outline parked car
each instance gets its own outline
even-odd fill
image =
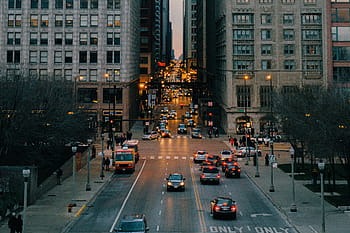
[[[220,172],[218,168],[214,166],[212,166],[202,167],[202,171],[200,175],[200,183],[202,184],[211,183],[220,184],[220,179],[221,177]]]
[[[194,163],[200,163],[206,160],[206,158],[208,154],[208,152],[204,150],[199,150],[193,153],[193,159]]]
[[[201,129],[199,128],[193,128],[191,133],[191,137],[197,139],[202,139]]]
[[[152,131],[147,133],[142,136],[142,140],[154,140],[158,138],[159,136],[158,132],[156,131]]]
[[[233,177],[240,178],[241,170],[241,169],[238,165],[234,163],[235,164],[229,165],[225,168],[225,177],[230,178],[228,177]]]
[[[150,230],[147,224],[146,218],[144,214],[133,214],[131,215],[126,215],[121,219],[119,224],[117,228],[114,229],[115,232],[131,232],[144,233]]]
[[[214,219],[220,216],[223,217],[231,217],[232,219],[236,219],[237,217],[237,206],[236,201],[229,197],[218,197],[210,201],[210,203],[211,213]]]
[[[244,157],[246,156],[251,157],[256,156],[256,155],[260,157],[262,153],[261,150],[258,150],[254,147],[239,147],[235,152],[235,156],[240,157]]]
[[[182,123],[178,125],[177,133],[180,134],[187,134],[187,128],[185,124]]]
[[[171,173],[173,174],[168,174],[170,175],[166,178],[167,182],[167,191],[171,191],[171,190],[175,191],[177,190],[181,191],[185,191],[185,179],[182,174],[178,173]]]

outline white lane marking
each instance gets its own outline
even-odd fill
[[[156,230],[158,232],[160,228],[158,224]]]
[[[184,156],[183,155],[182,159],[185,160],[188,158]]]
[[[158,156],[158,159],[162,159],[163,157],[162,156]]]
[[[176,160],[179,159],[179,156],[174,156],[175,161]]]
[[[158,214],[160,216],[162,212],[161,209]]]
[[[170,159],[171,157],[170,156],[166,156],[166,159]]]
[[[316,231],[310,224],[309,227],[313,232],[318,233],[318,231]]]
[[[142,173],[146,163],[146,161],[145,159],[139,173],[130,189],[126,197],[123,202],[121,207],[113,223],[111,228],[110,228],[109,232],[113,232],[114,229],[124,208],[136,184]]]
[[[154,156],[150,156],[150,160],[151,158],[152,160],[156,158]]]

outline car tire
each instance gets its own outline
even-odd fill
[[[237,219],[236,213],[235,212],[232,216],[232,219],[235,220]]]

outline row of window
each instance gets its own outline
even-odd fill
[[[303,70],[308,71],[322,71],[322,61],[320,60],[306,60],[302,62]],[[250,60],[234,60],[233,63],[233,69],[236,70],[243,70],[241,71],[248,70],[253,70],[254,68],[254,61]],[[288,59],[283,61],[283,69],[291,71],[296,70],[297,66],[297,65],[296,61],[292,59]],[[272,60],[262,60],[260,65],[261,70],[270,70],[274,69]]]
[[[309,44],[307,45],[303,45],[302,48],[302,55],[312,56],[317,55],[315,56],[320,56],[322,53],[322,46],[317,44]],[[233,55],[246,55],[253,56],[254,54],[254,45],[234,45],[233,48]],[[296,48],[295,44],[287,44],[283,45],[283,52],[284,56],[295,55]],[[270,56],[274,54],[273,52],[273,48],[272,44],[262,44],[261,47],[261,55],[264,56]]]
[[[99,15],[93,15],[81,14],[79,17],[79,27],[99,27]],[[49,14],[36,15],[38,14],[30,14],[30,27],[38,27],[40,24],[40,27],[50,27],[49,20]],[[55,15],[54,26],[57,27],[73,27],[74,22],[74,18],[72,14],[64,15],[60,14]],[[22,14],[8,14],[8,27],[22,27]],[[107,15],[107,19],[106,26],[109,27],[120,28],[121,24],[119,13],[118,15]]]
[[[236,40],[244,40],[242,41],[250,40],[254,40],[254,30],[252,29],[234,29],[233,32],[233,39]],[[317,29],[306,29],[301,31],[302,33],[302,40],[311,40],[313,41],[322,39],[322,31]],[[295,38],[295,33],[294,29],[283,29],[283,39],[287,41],[293,41]],[[272,36],[273,30],[271,29],[261,29],[260,34],[260,39],[263,40],[272,40]]]
[[[316,24],[319,25],[322,23],[322,15],[318,13],[305,13],[301,14],[301,23],[304,25]],[[233,16],[233,23],[236,24],[254,24],[254,14],[252,13],[234,13]],[[274,18],[272,14],[261,14],[260,17],[260,21],[262,25],[271,25],[273,22],[273,18]],[[282,19],[283,24],[286,25],[293,25],[295,21],[294,14],[283,14]]]
[[[47,64],[49,59],[49,51],[29,51],[29,62],[32,64],[40,63],[43,64]],[[79,51],[78,59],[79,63],[84,64],[88,63],[93,64],[98,64],[98,51]],[[60,63],[73,64],[73,51],[54,51],[53,56],[54,54],[54,63],[58,64]],[[21,61],[21,54],[20,50],[7,50],[7,63],[12,64],[19,64]],[[106,64],[120,64],[121,60],[120,55],[120,51],[106,51]]]
[[[272,4],[277,1],[279,1],[283,4],[294,4],[295,2],[295,0],[259,0],[259,3],[264,4]],[[237,0],[235,1],[239,4],[248,4],[253,1],[257,1],[255,0]],[[317,2],[317,0],[303,0],[303,3],[306,4],[316,4]],[[322,1],[324,0],[319,0]],[[331,0],[334,1],[336,0]],[[340,1],[342,0],[337,0]],[[300,0],[296,0],[298,1]],[[346,0],[348,1],[350,0]]]
[[[80,32],[79,35],[79,45],[98,45],[98,32]],[[49,41],[49,32],[43,32],[39,33],[37,32],[31,32],[29,42],[30,45],[48,45]],[[58,32],[54,34],[54,45],[73,45],[73,32]],[[7,45],[21,45],[21,32],[7,32]],[[120,33],[114,32],[107,32],[106,44],[111,45],[120,46]]]
[[[73,9],[74,7],[74,2],[78,3],[78,1],[74,0],[51,0],[51,2],[54,2],[54,8],[57,9]],[[99,0],[79,0],[79,6],[77,6],[81,9],[98,9],[99,7]],[[49,0],[30,0],[30,8],[33,9],[49,9],[51,5]],[[107,9],[120,9],[120,6],[121,0],[105,0],[107,5]],[[11,9],[21,9],[23,0],[8,0],[8,8]]]

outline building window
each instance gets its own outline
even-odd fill
[[[46,51],[40,51],[40,63],[45,64],[49,63],[48,62],[48,52]]]
[[[233,20],[235,24],[253,24],[254,22],[253,14],[234,14],[233,16]]]
[[[20,51],[16,50],[12,51],[14,50],[8,50],[7,53],[7,63],[18,64],[20,63]]]
[[[16,45],[20,45],[21,43],[21,33],[20,32],[16,32],[15,34],[15,38],[14,43]]]
[[[249,0],[237,0],[237,3],[240,4],[247,4],[251,1]]]
[[[62,27],[63,25],[63,15],[55,15],[55,26],[58,27]]]
[[[65,33],[65,45],[73,45],[73,33]]]
[[[49,0],[41,0],[41,9],[48,9],[49,7]]]
[[[107,0],[107,9],[120,9],[120,0]]]
[[[15,15],[10,14],[9,16],[8,14],[8,27],[14,27],[15,23]]]
[[[63,59],[63,56],[62,51],[55,51],[54,54],[54,63],[62,63]]]
[[[90,6],[91,4],[91,9],[98,9],[98,0],[91,0]]]
[[[42,32],[40,35],[40,45],[48,45],[48,33],[46,32]]]
[[[84,32],[85,33],[80,33],[79,42],[80,45],[87,45],[88,43],[88,33]]]
[[[7,44],[9,45],[13,45],[14,43],[14,32],[9,32],[7,35]]]
[[[316,0],[304,0],[304,4],[306,5],[307,4],[316,4]]]
[[[22,19],[21,21],[22,15],[17,15],[19,14],[15,15],[15,27],[21,27],[21,25]]]
[[[303,14],[302,17],[302,24],[320,24],[322,23],[321,14]]]
[[[63,9],[63,0],[55,0],[55,9]]]
[[[83,27],[87,27],[88,25],[88,15],[80,15],[80,26]]]
[[[30,15],[30,26],[33,27],[38,27],[38,21],[39,23],[38,16],[39,15]]]
[[[68,27],[73,27],[73,15],[66,15],[65,18],[65,26]]]
[[[87,51],[79,51],[79,63],[87,63]]]
[[[98,60],[98,52],[96,51],[90,51],[90,63],[92,64],[96,64]]]
[[[89,74],[90,78],[90,81],[95,82],[97,81],[97,70],[95,69],[91,69],[90,72],[90,76]],[[97,100],[96,98],[95,100]]]
[[[253,61],[249,60],[235,60],[233,64],[234,70],[252,70],[253,68]]]
[[[350,41],[350,36],[349,38],[350,32],[350,27],[332,27],[332,40],[335,41]]]
[[[350,82],[350,74],[349,76],[350,71],[350,67],[333,67],[333,80],[336,82]]]
[[[120,15],[107,15],[107,27],[120,27],[121,25],[120,19]]]
[[[92,103],[97,100],[97,89],[95,88],[79,88],[78,91],[78,102],[81,103]],[[86,77],[86,74],[85,76],[82,77]]]
[[[49,16],[47,15],[41,15],[41,27],[48,27],[49,25]]]
[[[292,29],[284,29],[283,32],[283,36],[284,40],[289,41],[294,40],[294,30]]]
[[[123,91],[122,88],[115,88],[117,89],[111,88],[104,88],[103,91],[103,103],[111,103],[115,102],[117,104],[121,104],[123,99],[122,98],[123,94],[122,96]]]
[[[338,46],[340,47],[333,47],[333,54],[332,52],[333,56],[333,60],[336,61],[350,61],[350,47],[342,47]]]
[[[72,63],[73,59],[73,52],[71,51],[66,51],[65,54],[65,63]]]
[[[21,9],[21,5],[22,1],[20,0],[8,0],[8,8],[11,9],[16,9],[14,8],[18,9]]]
[[[253,45],[234,45],[234,53],[232,54],[237,55],[254,55],[254,49]]]
[[[61,81],[63,77],[62,70],[60,69],[54,69],[54,80],[59,81]]]
[[[261,32],[261,39],[264,40],[271,40],[272,38],[272,30],[270,29],[262,29]]]
[[[29,51],[29,61],[31,64],[35,64],[38,63],[37,52],[38,51]]]
[[[273,3],[273,0],[259,0],[259,3],[265,4],[269,4]]]
[[[98,33],[97,32],[95,33],[90,33],[90,45],[98,45]]]
[[[294,4],[295,2],[295,0],[281,0],[283,4]]]
[[[294,15],[292,14],[283,14],[283,24],[286,25],[293,25],[294,23]]]
[[[321,68],[321,61],[315,60],[306,60],[308,61],[303,61],[303,70],[310,71],[319,71],[323,70]]]
[[[74,7],[73,2],[74,0],[66,0],[66,9],[73,9],[73,5]]]
[[[260,86],[260,106],[263,107],[270,107],[270,106],[271,100],[270,102],[271,92],[272,90],[270,86]]]
[[[265,44],[261,45],[261,55],[272,55],[272,45],[268,44]]]
[[[272,23],[272,15],[270,14],[262,14],[261,17],[261,24],[264,25],[271,25]]]
[[[348,8],[333,8],[331,9],[332,13],[331,14],[332,18],[332,22],[350,22],[350,9]]]
[[[108,64],[119,64],[120,62],[120,51],[107,51],[107,59],[106,59]]]
[[[91,15],[90,18],[90,26],[93,27],[98,27],[98,15]]]
[[[285,60],[284,63],[284,69],[287,70],[295,70],[296,68],[295,61],[293,60]]]
[[[60,31],[59,33],[55,33],[55,45],[62,45],[63,43],[63,35]]]
[[[284,46],[284,55],[293,55],[295,50],[295,48],[294,44],[287,44],[285,45]]]
[[[308,29],[306,30],[302,30],[302,39],[305,40],[320,40],[322,39],[322,35],[321,30],[313,29]]]
[[[237,86],[237,106],[240,107],[250,107],[251,105],[251,97],[250,93],[251,91],[250,86],[246,86],[246,85],[244,86]]]
[[[254,38],[254,31],[249,29],[237,29],[239,30],[234,30],[233,32],[233,36],[234,40],[253,40]]]
[[[31,8],[32,9],[38,9],[38,4],[39,0],[31,0],[31,6],[30,4]]]
[[[270,60],[262,60],[261,63],[261,69],[264,70],[268,70],[272,69],[272,61]]]
[[[303,48],[303,55],[321,55],[321,46],[319,45],[304,45]]]
[[[65,69],[64,72],[64,79],[68,81],[71,81],[72,79],[72,70],[70,69]]]
[[[38,33],[36,32],[31,32],[30,35],[30,45],[37,45],[38,43]]]
[[[88,9],[88,0],[80,0],[80,9]]]

